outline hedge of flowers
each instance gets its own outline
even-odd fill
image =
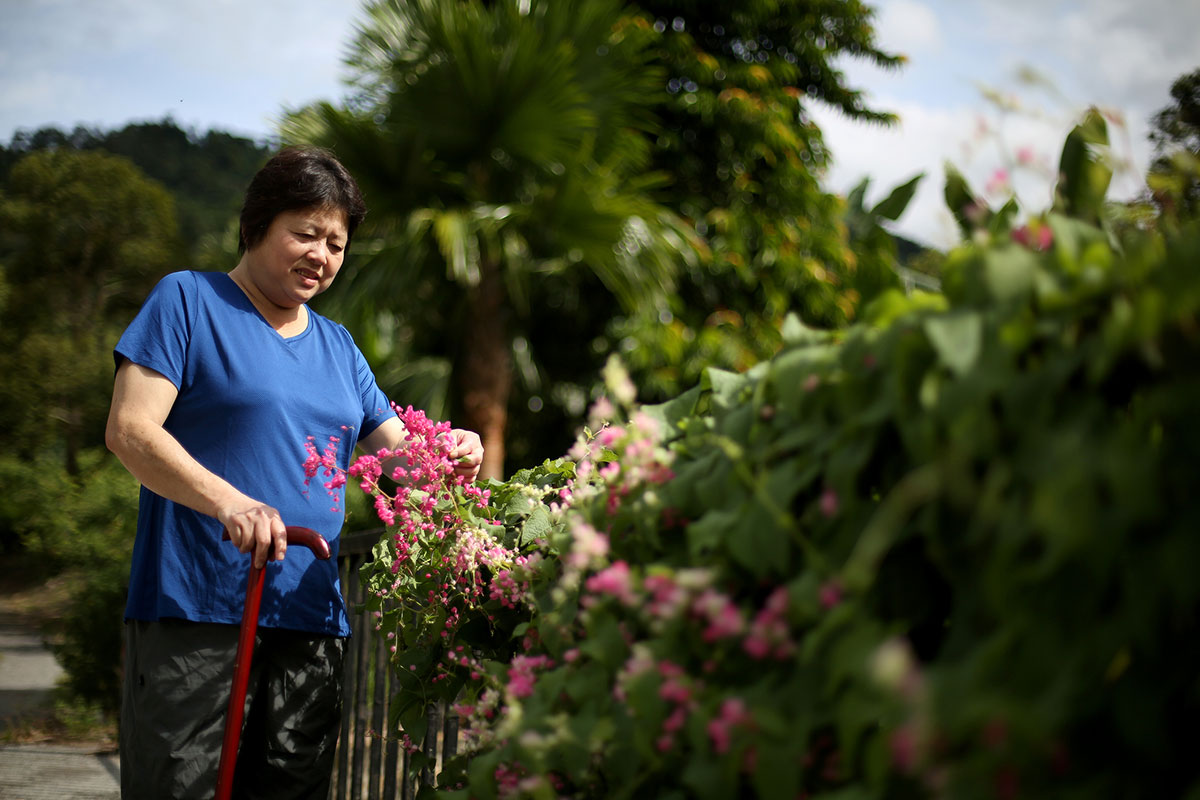
[[[405,413],[413,443],[405,452],[398,490],[381,488],[379,461],[366,458],[353,469],[390,526],[364,576],[406,694],[394,720],[418,740],[427,701],[453,701],[462,721],[462,755],[444,767],[437,792],[444,797],[764,798],[1182,796],[1200,791],[1187,743],[1200,707],[1200,583],[1193,574],[1200,561],[1200,428],[1191,420],[1200,404],[1200,228],[1195,221],[1119,232],[1061,208],[1014,223],[1006,217],[950,255],[942,294],[886,295],[851,329],[834,335],[788,320],[783,352],[741,375],[711,369],[698,387],[662,406],[640,407],[618,361],[606,369],[608,390],[568,456],[475,491],[451,482],[436,428],[414,412]]]

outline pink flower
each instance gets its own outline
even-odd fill
[[[585,567],[594,559],[602,559],[607,555],[609,548],[608,537],[586,522],[574,521],[572,530],[573,540],[571,551],[566,557],[567,563],[572,566],[579,568]]]
[[[395,520],[395,514],[387,496],[381,494],[376,497],[374,505],[378,517],[387,525],[393,525]]]
[[[686,722],[687,714],[685,707],[681,705],[676,707],[663,723],[663,730],[668,733],[674,733],[680,730]]]
[[[832,579],[821,586],[818,593],[820,605],[826,610],[830,610],[838,605],[842,601],[843,595],[843,589],[840,582],[836,579]]]
[[[686,604],[687,596],[671,577],[662,575],[650,575],[644,579],[643,586],[651,595],[651,601],[648,609],[651,615],[659,619],[669,619],[678,615]]]
[[[598,442],[604,447],[609,448],[621,438],[625,435],[625,430],[623,427],[610,425],[602,429],[596,437]]]
[[[795,645],[791,638],[786,616],[788,601],[787,589],[779,586],[772,594],[752,622],[747,636],[743,642],[743,648],[752,658],[761,659],[771,656],[781,660],[790,656],[795,650]]]
[[[659,696],[663,699],[678,704],[685,704],[691,700],[692,694],[690,687],[676,677],[673,676],[666,679],[660,686],[659,691]]]
[[[837,493],[832,487],[826,486],[819,500],[819,509],[822,515],[827,518],[831,518],[837,514],[839,507],[839,498]]]
[[[1053,232],[1046,223],[1032,223],[1012,230],[1011,236],[1014,241],[1031,249],[1042,252],[1049,250],[1053,244]]]
[[[714,751],[718,754],[724,754],[729,751],[731,743],[731,733],[728,726],[718,720],[710,720],[707,727]]]
[[[992,175],[985,186],[985,192],[994,195],[1003,193],[1010,190],[1009,174],[1004,168],[998,168]]]
[[[530,656],[518,655],[512,659],[508,672],[508,688],[515,697],[527,697],[533,694],[535,680],[535,669],[553,667],[553,661],[546,655]]]
[[[626,562],[622,560],[614,563],[609,567],[589,578],[586,583],[588,591],[600,595],[606,594],[616,598],[624,605],[632,607],[637,603],[637,598],[633,590],[629,568]]]
[[[725,754],[730,750],[733,732],[735,728],[746,728],[753,727],[754,721],[741,699],[735,697],[724,700],[717,716],[709,721],[707,730],[715,752],[719,754]]]
[[[593,404],[589,412],[589,419],[595,424],[599,424],[612,419],[616,416],[616,410],[611,401],[605,396],[600,396]]]
[[[712,589],[706,589],[692,604],[692,612],[708,620],[708,625],[703,634],[703,638],[707,642],[740,635],[745,627],[745,621],[741,611],[727,595]]]
[[[889,737],[888,744],[893,765],[902,772],[910,774],[915,770],[918,758],[918,743],[915,725],[908,723],[893,731]]]

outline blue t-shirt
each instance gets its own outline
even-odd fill
[[[312,528],[329,540],[334,558],[318,561],[306,547],[290,547],[284,561],[268,563],[260,617],[261,626],[343,636],[350,632],[338,579],[336,556],[344,514],[341,489],[336,500],[327,492],[322,471],[306,485],[303,466],[307,436],[322,453],[335,436],[338,466],[346,470],[357,442],[395,414],[346,328],[309,311],[307,330],[286,340],[277,333],[226,273],[185,272],[170,274],[157,285],[114,349],[117,366],[125,359],[163,374],[180,390],[164,426],[199,463],[251,497],[277,508],[286,524]],[[250,557],[223,539],[224,527],[214,518],[163,498],[142,486],[126,617],[141,620],[168,618],[235,624],[241,621]]]

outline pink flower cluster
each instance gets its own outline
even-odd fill
[[[615,563],[587,579],[586,586],[587,590],[595,595],[607,595],[615,598],[624,605],[632,607],[638,602],[632,585],[632,581],[628,564],[622,560]],[[589,605],[595,598],[585,597],[583,601],[585,605]]]
[[[497,600],[506,608],[514,609],[521,605],[524,605],[529,587],[528,581],[518,580],[514,576],[513,571],[505,569],[496,573],[492,579],[490,586],[490,599]]]
[[[1039,223],[1034,222],[1014,229],[1011,234],[1013,240],[1027,248],[1039,251],[1048,251],[1052,246],[1054,241],[1053,232],[1045,222]]]
[[[746,613],[730,595],[708,584],[712,578],[698,571],[683,571],[675,575],[658,573],[646,576],[639,586],[626,561],[617,561],[588,578],[584,584],[588,593],[581,599],[584,608],[590,608],[606,597],[613,597],[626,607],[642,609],[649,625],[654,629],[687,613],[702,626],[701,638],[708,645],[728,640],[740,642],[742,648],[751,658],[785,660],[796,651],[787,615],[789,599],[786,587],[776,587],[759,610],[749,620]],[[820,589],[821,604],[828,610],[841,601],[841,585],[832,580]]]
[[[602,560],[607,556],[609,549],[609,540],[607,535],[596,530],[594,526],[578,518],[572,518],[572,528],[573,538],[571,550],[564,558],[568,566],[577,569],[585,569],[591,564]]]
[[[344,486],[347,475],[358,479],[359,489],[374,497],[375,512],[390,529],[392,580],[374,591],[379,599],[397,602],[416,613],[417,625],[423,625],[422,640],[451,640],[463,619],[463,613],[488,599],[483,570],[501,572],[525,562],[484,530],[469,509],[487,507],[491,492],[472,485],[455,472],[455,462],[448,456],[454,446],[449,422],[434,423],[418,410],[393,406],[405,430],[403,442],[394,450],[383,449],[357,458],[341,475],[336,461],[340,439],[332,436],[323,453],[318,452],[312,436],[306,444],[305,472],[310,478],[324,469],[330,494]],[[380,482],[386,472],[397,485],[393,492],[381,487]],[[404,614],[407,626],[414,615]]]
[[[745,620],[740,609],[728,595],[710,588],[703,591],[692,603],[692,613],[707,623],[702,635],[705,642],[711,643],[722,639],[740,636],[745,629]]]
[[[723,701],[717,716],[708,722],[707,729],[714,751],[718,754],[724,754],[730,751],[733,734],[737,728],[753,728],[754,720],[752,716],[747,710],[743,701],[739,698],[731,697]]]
[[[521,565],[525,563],[525,558],[506,548],[481,529],[461,525],[456,531],[456,535],[449,546],[448,564],[471,603],[477,604],[483,601],[483,585],[480,572],[481,568],[491,568],[510,565]]]
[[[602,490],[600,486],[589,483],[596,476],[606,493],[606,510],[611,515],[615,515],[627,497],[637,489],[661,485],[675,476],[670,467],[674,455],[661,446],[662,432],[654,419],[641,411],[635,412],[628,425],[613,424],[609,418],[616,411],[606,398],[600,398],[593,407],[590,416],[592,423],[602,426],[594,436],[581,435],[567,455],[576,462],[576,479],[568,484],[566,496],[576,501],[596,495]],[[576,492],[583,492],[581,496],[575,497]],[[610,460],[614,453],[617,460]]]
[[[535,682],[535,671],[539,669],[547,669],[555,667],[554,661],[549,656],[543,655],[530,656],[524,655],[518,655],[513,657],[510,663],[508,673],[508,688],[515,697],[522,698],[532,695]]]
[[[512,765],[500,764],[495,768],[493,776],[496,782],[499,796],[503,798],[516,796],[522,779],[526,773],[525,768],[520,763]]]
[[[510,765],[502,763],[495,768],[493,775],[497,785],[498,796],[504,799],[520,797],[551,796],[558,796],[566,784],[556,772],[549,772],[544,775],[528,775],[524,766],[518,762]]]
[[[672,576],[660,574],[647,575],[643,582],[643,587],[650,596],[650,601],[647,609],[651,617],[658,620],[668,620],[679,616],[687,606],[688,598],[687,590],[680,586]]]
[[[674,746],[676,736],[686,723],[688,717],[695,709],[697,705],[694,696],[694,687],[687,677],[684,669],[675,663],[664,659],[657,664],[662,681],[659,687],[659,696],[670,705],[671,710],[663,722],[662,731],[656,742],[657,749],[661,752],[666,752]]]
[[[786,616],[788,605],[788,594],[785,587],[778,587],[772,592],[761,610],[757,613],[743,642],[743,648],[751,657],[759,660],[770,657],[780,660],[788,659],[796,649],[792,640]]]

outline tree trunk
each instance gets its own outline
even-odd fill
[[[507,321],[508,305],[500,264],[486,259],[481,265],[480,283],[467,292],[468,313],[461,372],[457,377],[464,409],[463,427],[475,431],[481,436],[485,451],[480,477],[504,480],[505,436],[508,403],[512,385],[511,352]]]

